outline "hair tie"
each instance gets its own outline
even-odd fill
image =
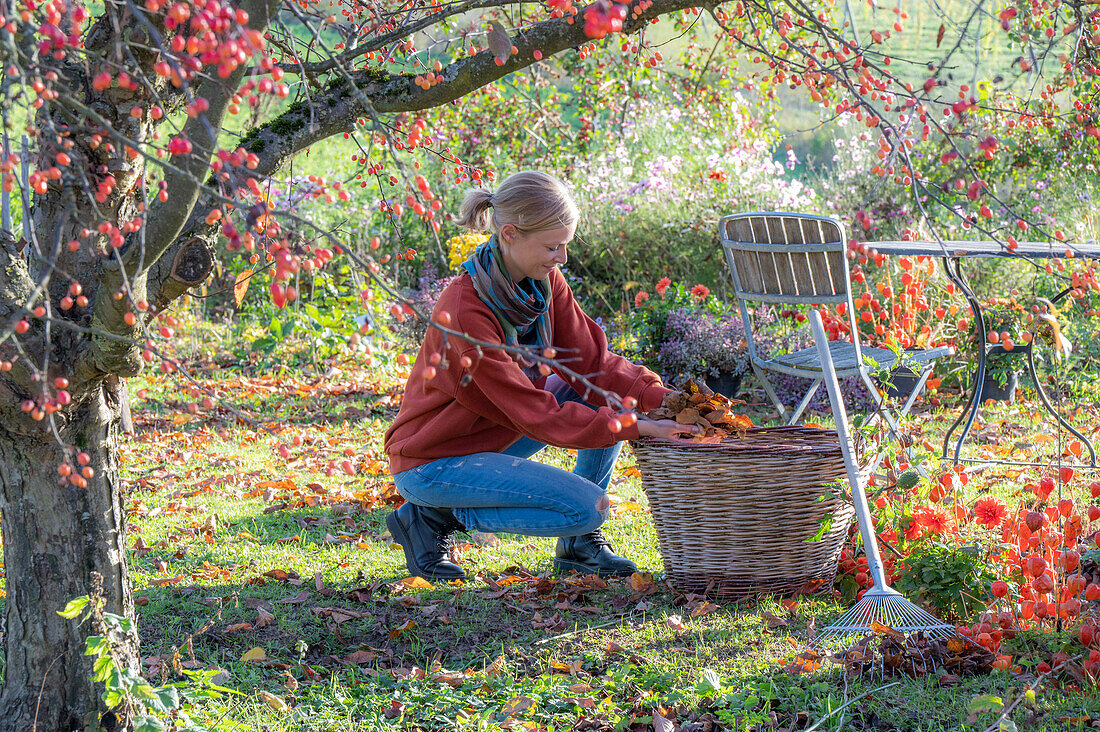
[[[487,197],[486,202],[489,207],[493,207],[493,194],[491,193]]]

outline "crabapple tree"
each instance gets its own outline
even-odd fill
[[[298,269],[318,269],[346,253],[331,235],[302,248],[283,234],[294,212],[273,210],[264,188],[297,154],[337,134],[357,140],[360,170],[354,181],[317,180],[317,195],[346,200],[351,185],[372,180],[402,191],[381,201],[381,213],[439,230],[439,207],[431,179],[406,173],[405,161],[426,154],[444,162],[446,174],[477,183],[489,175],[436,145],[426,111],[461,99],[509,74],[571,54],[600,63],[601,52],[629,48],[635,66],[662,63],[644,32],[663,15],[685,33],[708,27],[714,50],[686,61],[675,78],[700,95],[720,76],[712,59],[749,58],[759,68],[757,90],[793,85],[831,115],[850,114],[880,140],[880,162],[868,174],[911,190],[927,206],[945,206],[1012,247],[1012,229],[1026,217],[996,210],[979,168],[1024,135],[1059,129],[1096,155],[1098,7],[1090,2],[1009,2],[996,21],[1023,47],[1021,74],[1051,69],[1037,98],[955,96],[946,79],[951,51],[917,83],[893,73],[899,64],[881,49],[883,41],[905,29],[903,13],[857,35],[831,3],[693,0],[545,0],[405,0],[386,4],[353,0],[111,0],[86,6],[78,0],[0,0],[0,104],[7,136],[0,164],[3,188],[15,202],[23,228],[0,234],[0,495],[7,594],[4,679],[0,697],[0,730],[126,727],[126,709],[105,713],[83,653],[85,631],[56,612],[100,582],[106,611],[134,616],[126,559],[126,521],[119,481],[118,431],[126,381],[148,364],[168,372],[179,367],[158,346],[174,336],[170,304],[209,277],[218,255],[247,257],[270,272],[269,296],[278,307],[297,297],[288,280]],[[114,644],[122,667],[138,671],[138,640],[132,635]],[[981,114],[1004,122],[1003,132],[976,137],[971,120]],[[941,160],[916,159],[911,150],[931,137],[941,141]],[[375,261],[355,262],[377,274]]]

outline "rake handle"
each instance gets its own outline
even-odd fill
[[[850,436],[844,403],[820,313],[815,309],[810,309],[810,322],[822,367],[822,379],[827,389],[839,439],[868,566],[868,570],[875,585],[869,592],[881,592],[887,588],[883,567],[866,496],[861,483],[853,444]]]

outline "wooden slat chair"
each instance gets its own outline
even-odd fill
[[[748,303],[779,305],[836,305],[846,303],[852,341],[829,341],[829,348],[838,378],[859,375],[872,393],[878,397],[879,409],[895,439],[899,436],[898,421],[907,414],[931,373],[934,359],[951,354],[953,349],[945,347],[902,353],[904,365],[913,369],[918,378],[910,395],[895,417],[885,410],[886,393],[875,384],[871,374],[898,366],[902,359],[890,349],[861,346],[859,341],[846,258],[847,243],[843,226],[833,218],[811,215],[769,212],[737,214],[724,217],[719,222],[720,237],[745,326],[751,365],[782,420],[790,410],[783,404],[764,372],[769,371],[813,379],[811,386],[787,420],[788,425],[797,422],[824,379],[818,350],[813,346],[794,352],[765,357],[758,353],[754,341],[754,324]]]

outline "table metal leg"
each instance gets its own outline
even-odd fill
[[[951,426],[944,437],[942,458],[946,459],[952,434],[965,419],[965,424],[958,438],[954,451],[953,460],[954,464],[959,464],[962,444],[968,435],[980,407],[980,396],[986,366],[985,331],[984,316],[980,304],[967,282],[961,268],[961,259],[954,257],[955,275],[951,273],[951,260],[944,258],[944,268],[948,278],[958,286],[970,305],[975,323],[978,342],[982,346],[978,348],[979,360],[974,383],[968,405]]]
[[[1089,439],[1070,424],[1052,405],[1041,383],[1035,367],[1034,350],[1033,343],[1028,345],[1027,349],[1029,373],[1044,406],[1047,410],[1057,421],[1061,425],[1083,442],[1090,454],[1090,467],[1097,467],[1096,454],[1094,447]]]
[[[952,434],[965,419],[965,424],[957,439],[953,455],[953,464],[959,464],[962,445],[968,435],[981,405],[980,397],[985,374],[988,349],[985,339],[986,331],[983,312],[980,304],[967,282],[961,268],[961,259],[954,259],[955,275],[951,273],[949,260],[944,258],[945,271],[949,278],[960,288],[971,307],[974,317],[978,341],[982,346],[978,348],[979,358],[974,383],[967,406],[947,431],[944,439],[942,458],[947,459]],[[1070,424],[1053,406],[1041,383],[1035,367],[1033,343],[1025,346],[1027,352],[1029,373],[1042,403],[1048,412],[1056,419],[1058,423],[1083,442],[1090,454],[1090,467],[1097,467],[1096,452],[1090,440]],[[1054,297],[1052,301],[1057,302],[1070,293],[1069,288]]]

